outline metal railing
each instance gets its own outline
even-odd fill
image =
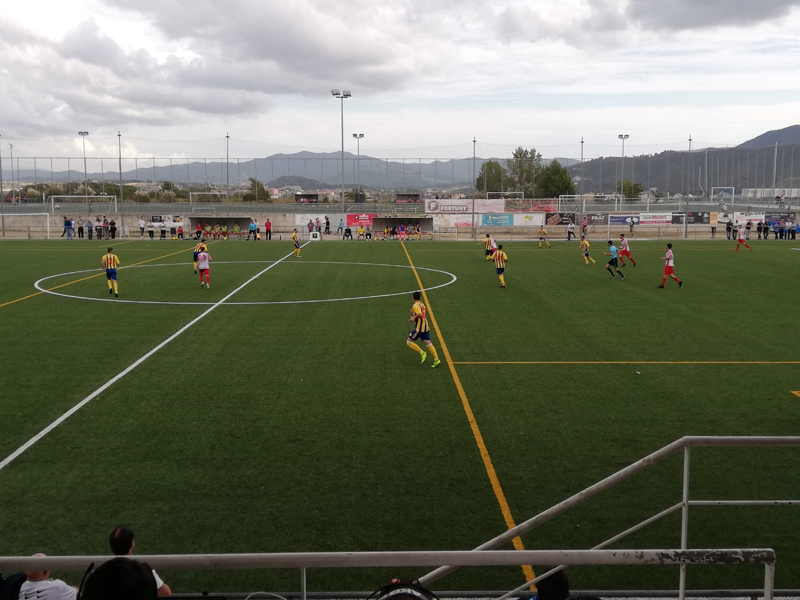
[[[147,563],[151,568],[181,570],[299,569],[300,575],[301,599],[307,599],[307,573],[309,569],[332,568],[413,567],[432,566],[445,563],[455,566],[516,566],[528,564],[601,565],[680,565],[683,569],[687,564],[704,565],[716,564],[729,565],[755,564],[764,566],[763,600],[773,600],[776,553],[771,549],[752,549],[656,550],[643,550],[466,551],[396,552],[354,552],[226,554],[168,555],[139,555],[131,558]],[[0,571],[86,571],[92,564],[98,566],[118,556],[39,556],[35,557],[0,557]]]
[[[675,453],[682,451],[684,456],[682,498],[680,502],[635,525],[595,546],[592,550],[599,550],[677,511],[682,510],[681,529],[681,549],[685,551],[688,547],[689,507],[694,506],[785,506],[800,504],[800,500],[691,500],[689,491],[690,451],[691,447],[789,447],[800,446],[800,436],[686,436],[656,451],[499,535],[476,547],[473,551],[483,551],[495,549],[530,531],[604,491],[637,474]],[[499,600],[509,598],[566,567],[567,563],[562,564],[538,576],[504,595]],[[440,567],[419,579],[422,584],[429,584],[456,570],[454,565]],[[686,563],[680,566],[679,599],[685,599],[686,573]]]

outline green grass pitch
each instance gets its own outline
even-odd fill
[[[433,370],[405,346],[414,277],[409,265],[400,242],[322,243],[304,246],[301,258],[281,261],[235,294],[229,302],[274,302],[218,307],[106,390],[0,472],[0,555],[107,553],[107,533],[118,523],[130,524],[137,533],[137,553],[470,549],[506,529],[437,335],[432,336],[444,363]],[[426,288],[458,280],[428,293],[432,310],[455,363],[565,361],[798,361],[798,254],[787,241],[753,242],[754,251],[734,253],[730,242],[676,242],[676,272],[686,283],[659,289],[664,242],[632,242],[637,267],[626,266],[627,281],[607,278],[603,240],[591,240],[598,266],[585,266],[575,243],[539,249],[536,243],[508,243],[507,289],[502,289],[479,243],[407,243],[414,265],[446,272],[418,270]],[[493,365],[455,364],[516,522],[521,521],[683,435],[791,435],[800,432],[800,371],[797,364],[561,364]],[[292,249],[287,242],[213,242],[212,290],[201,289],[190,265],[190,243],[134,241],[115,244],[124,266],[149,260],[141,267],[120,269],[120,300],[207,303],[203,305],[96,302],[87,298],[110,299],[99,266],[104,242],[2,242],[0,461],[84,398]],[[527,549],[588,548],[680,500],[681,460],[676,456],[522,537]],[[698,449],[693,452],[693,499],[797,499],[800,494],[798,449]],[[799,512],[796,508],[692,508],[690,547],[774,547],[778,553],[777,586],[800,588]],[[162,572],[174,591],[298,589],[297,572]],[[677,568],[570,568],[572,588],[676,588]],[[375,589],[391,576],[417,577],[425,570],[310,571],[309,589]],[[523,583],[522,571],[515,568],[461,570],[436,584],[437,589],[509,589]],[[690,567],[689,588],[757,587],[763,583],[759,568]],[[680,545],[678,513],[615,546],[666,549]],[[41,284],[76,298],[36,294],[35,280],[64,273]],[[297,302],[394,293],[402,294],[362,301]]]

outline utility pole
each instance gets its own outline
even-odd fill
[[[2,159],[2,152],[0,146],[0,202],[4,207],[4,201],[5,199],[3,185]],[[52,173],[52,168],[51,171]]]
[[[585,175],[584,154],[584,139],[582,136],[581,141],[581,183],[580,190],[581,200],[581,204],[583,204],[584,186]]]
[[[11,172],[10,189],[12,201],[15,199],[14,194],[14,184],[13,180],[14,176],[13,150],[13,144],[9,143],[10,150]]]
[[[476,164],[476,139],[477,138],[473,137],[473,174],[472,179],[476,190],[477,192]],[[486,172],[485,177],[486,179]]]
[[[341,202],[343,206],[345,201],[344,182],[344,127],[343,104],[343,100],[352,96],[351,92],[348,90],[343,90],[333,89],[331,92],[333,97],[340,99],[341,103]]]
[[[625,142],[630,136],[627,134],[619,134],[618,138],[622,140],[622,160],[621,164],[620,185],[620,191],[625,199],[624,180],[624,170],[625,148]]]
[[[773,169],[772,197],[775,198],[776,196],[776,184],[777,166],[778,144],[776,141],[774,150]]]
[[[691,195],[692,191],[692,184],[691,180],[693,172],[692,148],[692,136],[691,133],[688,140],[689,144],[689,175],[688,190],[688,194]]]
[[[229,193],[229,139],[230,137],[228,133],[226,133],[226,181],[226,197],[229,201],[230,198]]]

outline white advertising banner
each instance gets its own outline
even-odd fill
[[[295,214],[295,225],[299,227],[303,227],[307,228],[309,220],[314,221],[314,227],[316,227],[316,219],[319,218],[321,226],[324,228],[326,214]],[[339,219],[342,215],[337,215],[335,219],[333,218],[330,219],[332,228],[338,227]]]
[[[764,221],[765,217],[765,213],[757,213],[735,212],[734,215],[734,224],[738,225],[740,224],[745,225],[748,221],[752,221],[755,226],[759,221]]]
[[[505,208],[505,201],[501,199],[428,199],[425,202],[426,213],[431,214],[470,214],[474,212],[477,214],[484,214],[503,213]]]
[[[538,227],[543,225],[545,221],[545,213],[516,213],[513,215],[514,219],[514,226],[534,227]]]
[[[641,225],[672,225],[672,213],[641,213],[638,224]]]
[[[463,215],[455,214],[438,214],[433,217],[434,228],[450,228],[457,227],[459,228],[464,227],[468,228],[472,227],[471,219],[472,215],[470,214]]]

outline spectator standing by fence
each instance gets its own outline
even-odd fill
[[[272,226],[270,219],[267,219],[265,223],[265,240],[271,240]]]
[[[728,220],[726,224],[726,237],[728,240],[732,240],[733,225],[731,220]]]
[[[91,218],[92,217],[87,217],[86,224],[86,228],[88,240],[92,240],[93,238],[93,224]]]
[[[147,226],[148,236],[149,234],[149,239],[154,239],[154,224],[152,220],[148,220]]]
[[[750,239],[751,231],[753,225],[752,221],[748,219],[747,223],[746,224],[746,238],[744,239],[748,240]]]
[[[144,238],[146,223],[142,217],[141,216],[138,222],[138,223],[140,230],[140,239]]]
[[[331,232],[330,229],[330,221],[327,215],[326,215],[324,220],[325,222],[325,229],[324,233],[329,236]]]
[[[69,219],[66,215],[63,218],[63,229],[62,233],[60,237],[64,237],[67,233],[69,226]]]
[[[84,238],[84,223],[83,219],[79,217],[78,222],[77,231],[79,240]]]
[[[575,236],[574,229],[575,231],[575,225],[572,220],[570,217],[570,219],[567,228],[568,241],[572,240],[570,239]]]
[[[342,234],[344,230],[344,223],[342,219],[340,217],[340,222],[338,227],[337,230],[337,235],[340,234]]]
[[[757,238],[759,240],[761,240],[762,236],[763,227],[763,223],[761,220],[756,224]]]
[[[110,239],[115,239],[117,230],[116,223],[114,219],[112,218],[109,222],[109,231]]]
[[[108,220],[104,215],[102,223],[103,237],[106,239],[110,238],[109,237],[109,222]]]

